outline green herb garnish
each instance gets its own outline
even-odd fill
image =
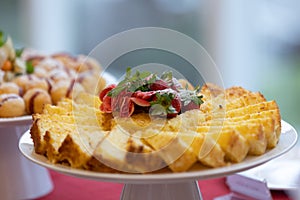
[[[0,47],[4,45],[5,44],[7,40],[7,36],[5,35],[3,31],[0,31]]]
[[[179,94],[182,102],[183,102],[183,106],[184,106],[188,105],[191,101],[195,103],[195,104],[200,106],[203,102],[204,103],[202,99],[203,97],[202,95],[198,95],[200,90],[200,86],[198,86],[195,90],[191,91],[187,89],[181,90],[179,90]]]
[[[150,72],[142,72],[136,71],[136,73],[132,75],[131,70],[130,68],[127,68],[125,78],[112,90],[107,94],[112,97],[116,97],[118,95],[123,91],[129,92],[133,92],[132,93],[139,90],[142,91],[149,91],[148,85],[149,85],[155,82],[156,79],[157,81],[157,75],[153,74],[152,76]]]
[[[20,58],[24,50],[24,48],[20,48],[22,49],[15,49],[16,57]]]
[[[168,72],[163,72],[162,76],[161,74],[161,79],[167,82],[171,82],[173,78],[173,74],[172,71],[166,71]]]
[[[31,61],[27,61],[26,64],[26,73],[30,74],[34,72],[34,67]]]
[[[152,106],[156,104],[161,105],[167,112],[168,113],[177,113],[176,109],[172,106],[172,101],[175,97],[175,94],[171,93],[165,93],[161,94],[159,93],[154,94],[156,95],[156,99],[155,101],[151,101],[150,104]]]

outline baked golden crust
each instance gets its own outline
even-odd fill
[[[157,172],[166,167],[175,172],[186,171],[199,164],[206,167],[220,167],[235,163],[241,162],[249,155],[263,155],[267,149],[273,148],[277,145],[281,131],[281,119],[279,109],[275,101],[267,101],[261,93],[255,93],[240,87],[232,87],[225,90],[213,84],[205,84],[200,92],[204,95],[204,104],[198,109],[188,111],[170,119],[152,118],[146,113],[135,114],[128,118],[117,118],[110,114],[101,112],[98,107],[102,104],[97,96],[81,94],[74,100],[64,99],[58,102],[56,106],[46,105],[42,114],[33,115],[34,122],[30,132],[33,139],[36,153],[43,154],[53,163],[63,163],[75,168],[115,173],[140,173]]]

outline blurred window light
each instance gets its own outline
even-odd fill
[[[199,3],[199,1],[197,0],[154,0],[155,3],[159,9],[164,10],[168,12],[179,14],[185,13],[195,9],[198,9]],[[202,2],[201,0],[200,2]]]
[[[299,24],[300,14],[299,10],[300,8],[300,1],[296,0],[289,0],[281,1],[277,0],[273,1],[265,0],[256,5],[258,12],[254,15],[256,19],[255,22],[257,26],[256,29],[266,36],[272,39],[281,41],[281,43],[285,43],[288,45],[300,45],[300,22]]]
[[[20,1],[21,6],[22,18],[22,29],[24,33],[24,40],[29,45],[34,48],[47,52],[51,52],[66,49],[70,49],[74,46],[73,36],[74,24],[71,19],[72,19],[71,12],[73,9],[73,5],[71,1],[47,0],[40,1],[38,0],[28,0],[26,1]]]

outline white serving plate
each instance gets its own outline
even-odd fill
[[[291,191],[299,189],[300,183],[300,146],[299,141],[296,145],[292,150],[285,154],[279,157],[259,166],[239,173],[241,175],[249,177],[255,179],[264,180],[267,184],[268,188],[272,190],[289,190]]]
[[[19,148],[22,154],[30,160],[40,165],[59,172],[70,175],[82,178],[94,179],[99,181],[103,181],[125,183],[120,199],[125,200],[135,200],[142,199],[149,200],[153,199],[162,200],[177,200],[184,199],[199,200],[203,199],[196,180],[206,179],[225,176],[252,168],[267,162],[289,151],[297,143],[297,133],[291,125],[283,121],[282,122],[282,133],[278,145],[261,156],[248,156],[243,162],[224,167],[216,168],[195,168],[189,171],[180,173],[171,173],[135,174],[125,174],[103,173],[76,169],[63,165],[50,163],[44,156],[35,153],[33,143],[28,130],[19,140]]]
[[[280,140],[277,146],[273,149],[269,150],[264,154],[260,156],[248,156],[243,162],[235,164],[228,166],[217,168],[208,168],[194,169],[187,172],[178,173],[138,174],[123,174],[103,173],[84,170],[74,169],[70,167],[57,164],[50,163],[44,156],[39,155],[34,152],[34,148],[32,140],[28,131],[22,136],[19,142],[19,148],[23,155],[32,161],[40,165],[54,170],[60,172],[80,177],[93,179],[97,179],[102,181],[106,181],[128,183],[166,183],[170,182],[195,180],[212,178],[217,177],[225,176],[230,174],[235,173],[252,168],[271,160],[285,153],[291,149],[295,144],[297,140],[297,133],[293,127],[286,122],[282,121],[282,132]]]

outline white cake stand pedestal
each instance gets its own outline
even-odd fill
[[[20,152],[18,148],[18,143],[21,136],[24,131],[28,130],[31,123],[31,115],[27,118],[17,118],[5,120],[1,118],[0,125],[0,175],[1,179],[0,184],[0,198],[5,200],[26,199],[32,199],[40,197],[45,195],[52,191],[53,187],[52,181],[46,168],[40,166],[30,161],[23,156]]]
[[[202,198],[198,185],[197,181],[190,181],[186,182],[180,182],[164,184],[125,184],[121,195],[121,200],[133,200],[137,199],[150,200],[156,199],[154,200],[180,200],[184,199],[193,200],[201,200]]]

